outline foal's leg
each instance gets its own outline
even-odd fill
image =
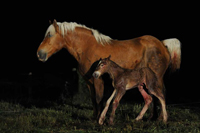
[[[142,110],[139,115],[138,115],[136,119],[137,121],[142,119],[149,106],[152,101],[152,97],[146,93],[146,92],[143,88],[143,86],[138,86],[138,88],[144,99],[145,103],[145,104]]]
[[[110,103],[112,100],[116,92],[116,90],[115,88],[112,94],[108,100],[107,99],[106,105],[102,113],[101,114],[100,118],[99,119],[99,124],[102,125],[105,119],[105,116],[109,107]]]
[[[113,102],[111,116],[110,114],[109,124],[112,125],[113,125],[113,121],[115,116],[115,111],[116,109],[119,104],[119,102],[125,93],[126,91],[124,87],[123,87],[119,89],[118,90],[117,94]]]

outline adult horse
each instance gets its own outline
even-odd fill
[[[83,77],[89,70],[93,63],[101,58],[105,58],[110,55],[112,56],[112,60],[122,67],[128,69],[138,69],[144,67],[149,67],[156,75],[158,79],[159,85],[163,91],[164,89],[163,77],[166,70],[171,63],[171,69],[175,70],[180,68],[181,58],[181,48],[180,43],[178,39],[169,39],[161,41],[154,37],[149,35],[144,36],[128,40],[118,41],[120,40],[114,40],[109,37],[98,32],[98,31],[76,23],[72,23],[65,22],[61,23],[54,20],[53,24],[50,25],[47,30],[44,39],[40,45],[37,51],[37,55],[39,59],[44,62],[52,55],[57,52],[62,48],[66,48],[73,57],[77,60],[78,64],[78,70]],[[87,83],[89,88],[94,109],[94,116],[98,117],[100,113],[99,104],[103,97],[104,87],[104,82],[101,78],[97,79],[92,78],[87,80]],[[144,100],[148,93],[143,93]]]

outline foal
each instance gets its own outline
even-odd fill
[[[153,95],[157,97],[161,103],[162,106],[163,120],[165,123],[167,120],[167,114],[165,100],[164,95],[161,89],[158,85],[156,76],[152,70],[146,67],[147,68],[142,68],[138,70],[123,69],[114,62],[110,60],[111,55],[109,57],[104,59],[100,59],[99,63],[93,75],[96,78],[98,78],[105,73],[109,74],[112,80],[112,84],[114,88],[114,90],[112,94],[108,100],[107,99],[106,105],[99,119],[99,124],[102,125],[105,119],[105,116],[109,107],[110,103],[112,100],[114,96],[115,96],[112,107],[112,111],[110,117],[109,124],[113,124],[114,117],[115,115],[115,111],[118,105],[120,100],[127,90],[138,87],[138,88],[144,99],[145,103],[145,104],[142,110],[138,116],[137,116],[136,120],[141,120],[143,117],[149,106],[152,101],[152,99],[151,95]],[[147,89],[149,94],[147,94],[145,90],[143,88],[145,85]]]

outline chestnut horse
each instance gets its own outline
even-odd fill
[[[109,37],[98,32],[98,31],[76,23],[72,23],[64,22],[62,23],[54,21],[52,25],[51,23],[46,32],[44,39],[40,45],[37,51],[37,55],[40,61],[45,62],[51,56],[63,48],[66,48],[71,55],[77,60],[78,64],[78,70],[83,77],[89,70],[92,64],[98,60],[98,59],[108,57],[108,55],[112,55],[112,60],[122,67],[128,69],[139,69],[143,67],[147,67],[151,69],[156,75],[158,80],[159,85],[163,91],[164,88],[163,77],[167,69],[170,65],[173,70],[179,69],[181,61],[181,45],[178,39],[169,39],[161,41],[154,37],[149,35],[144,36],[128,40],[121,41],[112,39]],[[94,116],[98,118],[98,117],[101,112],[99,106],[100,102],[103,98],[104,86],[104,82],[101,77],[98,79],[93,78],[86,80],[91,94],[94,112],[93,111]]]
[[[150,95],[153,95],[158,98],[162,106],[163,122],[167,122],[167,114],[165,100],[164,93],[159,87],[157,78],[155,74],[150,68],[146,67],[144,67],[138,70],[130,69],[126,69],[122,68],[110,59],[111,56],[107,57],[109,58],[100,59],[99,63],[96,68],[96,69],[93,74],[93,77],[98,78],[105,73],[109,73],[111,80],[112,78],[112,84],[114,88],[114,90],[112,94],[108,100],[107,99],[106,105],[99,119],[99,124],[102,125],[105,119],[106,114],[110,104],[110,103],[115,95],[115,97],[113,101],[112,112],[111,112],[109,124],[113,125],[114,115],[115,117],[115,111],[118,106],[121,99],[126,92],[127,90],[132,89],[137,87],[144,98],[145,104],[142,110],[136,119],[137,121],[142,119],[144,115],[152,101],[152,96]],[[146,91],[142,88],[145,87],[147,90],[149,94],[146,95]]]

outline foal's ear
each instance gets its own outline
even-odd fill
[[[52,23],[50,19],[49,22],[50,26]]]
[[[106,59],[109,59],[110,61],[111,55],[108,55],[110,56]]]
[[[56,20],[54,18],[53,25],[54,27],[56,32],[59,32],[59,27]]]

